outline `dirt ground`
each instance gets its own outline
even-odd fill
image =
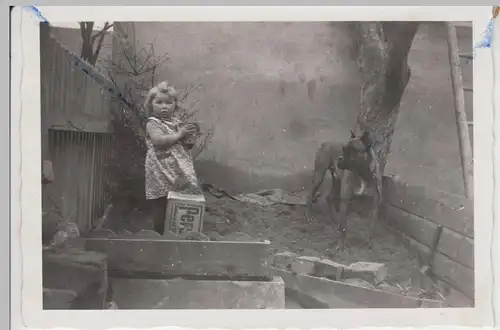
[[[381,222],[376,229],[374,238],[370,241],[368,237],[369,220],[355,211],[350,213],[347,228],[346,250],[338,254],[334,253],[337,242],[337,235],[336,226],[327,215],[326,205],[322,197],[318,198],[313,208],[314,218],[309,223],[305,217],[305,206],[278,204],[267,206],[251,203],[241,202],[228,197],[218,198],[205,191],[206,209],[203,232],[208,233],[214,231],[224,236],[236,232],[242,232],[256,239],[268,240],[271,242],[270,255],[280,252],[289,251],[304,256],[322,257],[348,265],[354,262],[363,261],[380,262],[388,265],[388,274],[386,282],[391,285],[399,285],[403,287],[411,287],[415,285],[411,279],[415,277],[418,272],[418,261],[412,257],[399,239],[389,231],[385,223]],[[147,213],[147,208],[143,211],[136,209],[121,219],[109,219],[115,224],[113,230],[126,229],[133,233],[145,229],[152,229],[152,222]]]
[[[335,224],[328,218],[324,201],[318,200],[314,207],[314,217],[310,223],[305,219],[305,206],[277,204],[269,206],[261,206],[257,204],[241,202],[227,198],[219,199],[207,194],[207,211],[204,222],[204,233],[214,230],[223,235],[233,232],[243,232],[255,238],[270,240],[271,244],[271,253],[289,251],[304,256],[312,256],[325,258],[348,265],[358,261],[367,261],[384,263],[389,267],[387,284],[412,285],[408,282],[418,271],[418,261],[411,256],[401,242],[389,231],[384,223],[380,223],[376,230],[374,238],[369,242],[368,220],[354,212],[350,214],[347,227],[346,251],[335,254],[335,249],[338,237]]]

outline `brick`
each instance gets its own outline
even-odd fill
[[[299,256],[301,257],[297,257],[292,261],[291,270],[294,272],[298,274],[315,275],[316,271],[316,262],[319,261],[319,258],[306,256]]]
[[[284,252],[275,254],[273,263],[276,267],[289,270],[299,274],[304,274],[321,277],[325,277],[338,280],[341,278],[343,270],[346,266],[342,264],[326,259],[309,256],[298,256],[297,254],[289,252]]]
[[[298,257],[298,255],[294,253],[286,251],[287,252],[284,252],[276,253],[273,258],[273,265],[278,268],[287,269],[291,270],[293,261]]]
[[[401,291],[401,290],[388,284],[384,282],[382,283],[380,283],[377,287],[377,289],[387,292],[394,293],[400,293]]]
[[[375,286],[372,284],[362,279],[356,278],[349,278],[344,281],[344,283],[355,286],[360,287],[371,289],[375,289]]]
[[[287,269],[299,274],[315,275],[315,263],[320,259],[315,257],[302,256],[298,256],[297,254],[289,252],[281,252],[283,253],[278,253],[274,256],[274,260],[273,264],[278,267],[283,269]]]
[[[75,298],[76,298],[77,294],[76,292],[72,290],[51,289],[43,288],[43,310],[64,309],[71,309],[72,303]]]
[[[345,278],[359,278],[367,281],[373,284],[377,285],[385,280],[387,273],[388,269],[386,265],[382,263],[362,262],[357,262],[350,265],[344,269],[343,276]]]
[[[103,308],[108,288],[106,255],[99,253],[74,249],[68,249],[64,250],[47,250],[43,251],[43,287],[49,289],[69,290],[76,292],[77,296],[75,300],[79,309],[99,309]]]
[[[253,309],[285,309],[285,286],[283,280],[275,276],[272,281],[229,281],[207,280],[187,280],[179,278],[166,280],[111,278],[110,281],[113,288],[113,301],[122,309]]]
[[[315,276],[322,277],[324,277],[332,279],[339,280],[342,278],[343,272],[346,266],[342,264],[338,263],[335,262],[328,259],[320,259],[316,264]]]

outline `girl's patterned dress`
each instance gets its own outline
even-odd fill
[[[154,146],[148,135],[146,140],[147,148],[147,152],[145,160],[145,185],[146,199],[156,199],[166,197],[169,191],[174,191],[187,194],[195,195],[199,195],[203,194],[200,188],[196,175],[192,158],[189,152],[180,142],[170,147]],[[174,134],[178,132],[179,128],[179,122],[175,120],[168,121],[154,117],[149,117],[147,123],[153,123],[156,130],[168,134]]]

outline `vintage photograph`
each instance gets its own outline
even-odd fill
[[[42,205],[43,310],[56,310],[240,309],[444,308],[474,307],[473,53],[473,22],[384,21],[312,22],[205,22],[53,21],[40,23],[40,48]]]

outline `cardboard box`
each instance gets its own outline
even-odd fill
[[[167,229],[165,232],[169,231],[179,235],[188,232],[201,232],[203,227],[203,219],[205,211],[205,199],[203,195],[190,195],[173,192],[169,192],[167,198],[167,207],[165,228]]]

